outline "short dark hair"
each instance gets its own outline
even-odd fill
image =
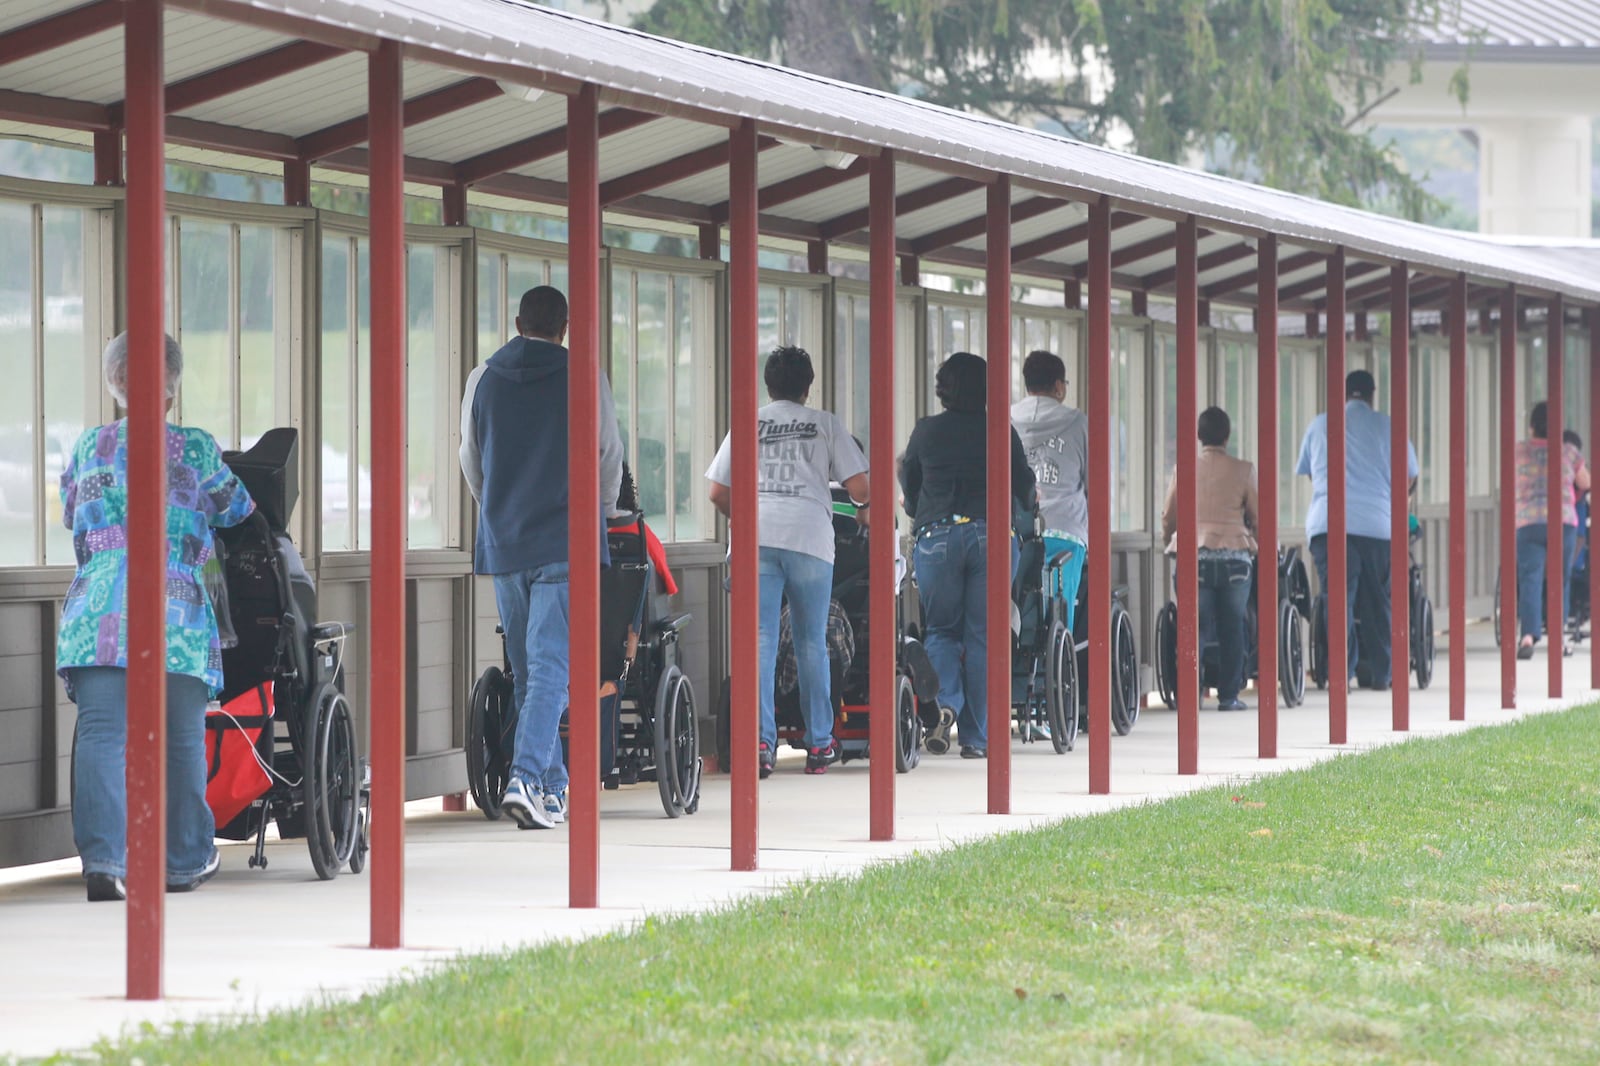
[[[1564,429],[1563,434],[1563,442],[1573,446],[1581,451],[1583,447],[1583,441],[1580,435],[1572,429]]]
[[[945,409],[955,411],[982,412],[986,407],[986,365],[983,359],[970,352],[955,352],[940,365],[935,374],[935,394]]]
[[[566,298],[561,291],[551,286],[541,285],[528,290],[521,297],[518,315],[521,329],[531,335],[543,338],[557,338],[568,323],[569,310]]]
[[[1345,381],[1346,398],[1355,397],[1370,401],[1375,395],[1375,381],[1371,373],[1364,369],[1357,369],[1348,374]]]
[[[1064,382],[1066,378],[1064,361],[1054,353],[1044,350],[1033,350],[1025,359],[1022,370],[1025,387],[1028,393],[1033,394],[1045,393],[1053,389],[1058,382]]]
[[[770,397],[774,400],[784,400],[798,403],[803,401],[814,381],[815,376],[810,356],[804,349],[796,346],[779,346],[768,355],[764,371],[764,381]]]
[[[1231,422],[1226,412],[1219,407],[1211,406],[1204,410],[1198,417],[1197,433],[1200,443],[1205,446],[1224,446],[1231,436]]]
[[[1539,401],[1532,409],[1530,415],[1530,426],[1533,437],[1538,438],[1548,438],[1548,409],[1546,401]]]

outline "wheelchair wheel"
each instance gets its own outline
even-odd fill
[[[1112,631],[1112,661],[1113,681],[1112,723],[1118,736],[1127,735],[1136,723],[1139,715],[1139,686],[1137,649],[1130,615],[1119,601],[1113,608]]]
[[[307,845],[318,878],[329,881],[352,859],[360,829],[359,798],[361,783],[352,717],[345,696],[330,684],[318,690],[302,785]]]
[[[512,689],[500,668],[491,665],[474,685],[467,724],[466,755],[469,789],[474,801],[487,819],[496,821],[501,815],[500,804],[509,780],[516,719],[506,722]]]
[[[917,700],[910,678],[903,674],[896,674],[895,714],[895,769],[897,773],[907,773],[920,763],[922,732],[922,724],[918,712]]]
[[[1310,652],[1309,661],[1311,678],[1319,689],[1326,689],[1329,680],[1328,663],[1327,608],[1325,597],[1319,596],[1314,602],[1310,628]]]
[[[1058,755],[1074,749],[1079,723],[1077,658],[1071,634],[1058,619],[1053,621],[1050,630],[1046,666],[1046,706],[1052,746]]]
[[[1432,679],[1436,650],[1433,609],[1430,599],[1424,595],[1419,597],[1411,622],[1412,628],[1411,637],[1413,665],[1419,689],[1428,689]]]
[[[1155,670],[1157,689],[1168,709],[1176,709],[1176,668],[1177,614],[1175,604],[1170,601],[1162,608],[1157,620],[1157,652],[1155,662]]]
[[[692,686],[677,666],[673,664],[658,682],[654,714],[654,757],[657,781],[663,807],[669,819],[696,812],[698,805],[701,767],[698,730]]]
[[[1492,626],[1495,646],[1499,647],[1502,641],[1501,624],[1502,613],[1501,608],[1501,576],[1497,569],[1492,606]]]
[[[1279,661],[1278,665],[1279,687],[1284,706],[1291,707],[1298,706],[1303,702],[1305,687],[1305,644],[1304,623],[1299,611],[1292,600],[1285,600],[1280,603],[1278,638]]]

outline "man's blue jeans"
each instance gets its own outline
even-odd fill
[[[1218,674],[1214,679],[1220,703],[1227,703],[1238,698],[1244,679],[1246,609],[1250,591],[1251,564],[1244,560],[1215,557],[1201,551],[1198,560],[1198,617],[1202,647],[1214,641],[1217,645]]]
[[[127,802],[125,777],[127,734],[126,670],[114,667],[83,667],[70,670],[72,688],[78,710],[72,810],[74,839],[86,873],[126,877]],[[167,674],[166,818],[167,822],[166,881],[190,882],[202,872],[214,853],[215,826],[206,798],[205,716],[209,693],[205,681],[187,675]]]
[[[1516,532],[1517,598],[1520,635],[1538,640],[1543,636],[1544,608],[1544,583],[1547,552],[1547,528],[1543,523],[1520,526]],[[1563,566],[1562,571],[1563,619],[1570,615],[1570,596],[1571,576],[1577,543],[1577,526],[1563,525]]]
[[[1392,662],[1390,584],[1390,540],[1347,534],[1346,573],[1346,633],[1349,674],[1355,674],[1360,653],[1364,650],[1371,658],[1370,683],[1386,686],[1391,683]],[[1310,539],[1310,550],[1319,576],[1320,586],[1325,592],[1328,586],[1327,534],[1317,534]],[[1354,622],[1359,618],[1363,636],[1359,649],[1354,630]],[[1408,574],[1402,574],[1399,579],[1409,581]]]
[[[986,521],[974,520],[963,523],[936,527],[917,537],[913,556],[924,631],[925,649],[939,677],[939,704],[956,712],[960,744],[987,749],[986,695],[987,646],[985,597],[987,584]],[[1018,550],[1014,537],[1011,546],[1011,571],[1015,572]],[[1001,644],[1010,654],[1008,638]]]
[[[777,744],[774,698],[776,664],[782,602],[787,596],[798,671],[798,689],[806,725],[806,748],[824,748],[832,743],[833,714],[830,669],[826,641],[833,573],[833,563],[802,552],[762,546],[759,550],[760,739],[775,753]]]
[[[560,748],[559,724],[569,702],[569,604],[568,563],[553,563],[531,570],[493,575],[495,594],[515,683],[515,698],[519,711],[511,772],[534,792],[558,793],[565,790],[569,779]]]

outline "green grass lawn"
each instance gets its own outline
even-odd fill
[[[355,1003],[280,1015],[246,1027],[204,1027],[164,1039],[101,1048],[108,1062],[462,1063],[817,1062],[1593,1063],[1600,1060],[1600,775],[1600,713],[1591,707],[1446,739],[1416,741],[1270,779],[1021,833],[873,869],[858,879],[809,884],[714,915],[651,923],[635,933],[470,961]]]

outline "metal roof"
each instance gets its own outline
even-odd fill
[[[1445,59],[1466,57],[1489,60],[1524,59],[1541,62],[1563,61],[1600,62],[1600,4],[1592,0],[1453,0],[1440,24],[1419,26],[1417,32],[1430,57]]]
[[[1375,274],[1374,265],[1403,261],[1426,273],[1467,273],[1480,286],[1512,283],[1589,302],[1600,300],[1600,276],[1567,258],[1389,218],[1060,138],[1051,134],[652,36],[517,0],[169,0],[166,47],[168,87],[274,53],[302,50],[296,65],[232,92],[177,94],[167,132],[187,159],[306,158],[339,171],[363,170],[366,83],[360,55],[310,52],[302,39],[359,50],[385,38],[405,45],[407,181],[435,185],[467,181],[478,194],[564,203],[563,92],[585,82],[598,85],[611,128],[601,145],[601,176],[614,212],[703,224],[723,221],[728,169],[714,158],[736,120],[753,119],[761,130],[762,229],[770,236],[861,244],[867,198],[864,164],[833,172],[812,145],[868,156],[889,148],[897,152],[898,236],[902,251],[936,261],[982,265],[984,185],[996,172],[1013,176],[1013,240],[1020,274],[1067,280],[1085,275],[1084,198],[1111,197],[1117,286],[1170,292],[1174,259],[1171,220],[1192,214],[1200,221],[1202,295],[1223,302],[1254,303],[1252,242],[1263,233],[1279,235],[1286,307],[1315,307],[1321,299],[1321,254],[1340,244],[1349,250],[1351,281]],[[0,52],[1,132],[38,133],[52,122],[83,130],[106,122],[122,91],[121,31],[116,25],[9,64]],[[57,15],[75,24],[117,0],[10,0],[0,11],[0,35]],[[518,85],[552,90],[528,101]]]

